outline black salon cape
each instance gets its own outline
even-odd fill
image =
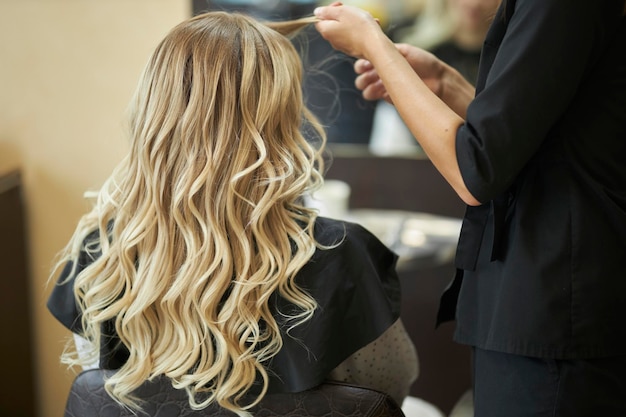
[[[296,283],[310,294],[318,303],[318,308],[310,321],[291,330],[288,335],[283,332],[283,347],[267,367],[270,375],[269,392],[297,392],[319,385],[333,369],[352,354],[377,338],[400,317],[400,285],[395,269],[397,256],[368,231],[359,225],[325,218],[318,218],[315,227],[315,238],[322,244],[329,245],[341,242],[336,248],[325,250],[317,250],[309,262],[300,270],[295,279]],[[49,311],[65,326],[76,334],[81,332],[80,315],[75,302],[73,290],[74,278],[67,276],[72,269],[69,263],[62,272],[47,304]],[[113,323],[108,323],[103,330],[104,336],[101,349],[100,367],[107,369],[118,369],[127,358],[128,352],[116,336]],[[288,311],[292,306],[275,293],[270,305],[278,307],[278,311]],[[81,251],[77,273],[92,261],[86,252]],[[275,312],[275,318],[279,324],[284,320]]]

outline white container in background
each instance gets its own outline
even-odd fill
[[[314,192],[312,196],[305,196],[305,206],[318,210],[320,216],[338,219],[344,219],[348,216],[349,200],[351,191],[350,187],[346,182],[339,180],[334,180],[330,179],[324,181],[322,187]]]

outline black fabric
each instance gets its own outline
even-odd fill
[[[474,412],[477,417],[576,417],[607,416],[626,416],[626,356],[571,361],[528,357],[478,349],[474,349],[475,378],[474,387]]]
[[[309,293],[317,302],[319,307],[310,321],[283,334],[283,348],[272,360],[268,367],[270,378],[269,392],[297,392],[316,386],[322,382],[332,370],[353,353],[376,339],[400,317],[400,288],[395,266],[398,257],[368,231],[356,224],[318,217],[315,227],[315,238],[323,245],[339,244],[335,249],[317,250],[309,262],[300,270],[295,279],[298,285]],[[48,307],[52,314],[70,330],[80,333],[80,313],[74,302],[73,283],[75,277],[67,277],[72,266],[66,266],[48,301]],[[102,347],[100,366],[107,369],[118,369],[127,358],[128,352],[115,336],[113,324],[105,329],[106,343]],[[282,320],[279,311],[288,312],[292,306],[275,293],[269,304],[274,307],[276,320],[280,324]],[[89,263],[89,256],[84,252],[80,255],[78,272]]]
[[[486,349],[531,356],[566,359],[626,354],[626,332],[621,331],[626,317],[626,283],[622,263],[626,250],[626,53],[626,21],[621,0],[519,0],[507,2],[508,17],[500,10],[494,20],[483,46],[475,100],[468,107],[466,123],[457,131],[457,156],[465,184],[483,206],[468,207],[456,255],[457,281],[462,280],[458,302],[441,304],[441,319],[457,317],[456,341]]]

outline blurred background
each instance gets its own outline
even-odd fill
[[[98,189],[127,150],[123,125],[125,109],[148,56],[167,31],[186,17],[208,10],[240,10],[265,19],[280,20],[310,14],[318,3],[306,0],[132,0],[1,0],[0,5],[0,255],[0,317],[3,329],[0,347],[3,375],[0,384],[0,417],[62,416],[65,402],[74,373],[58,362],[69,333],[49,315],[44,305],[51,288],[46,283],[57,252],[67,242],[80,216],[89,208],[83,192]],[[305,90],[308,104],[328,128],[332,160],[326,178],[343,180],[351,186],[350,207],[461,217],[464,207],[425,157],[393,109],[383,103],[364,102],[353,86],[352,60],[332,50],[312,29],[301,45],[307,71]],[[407,305],[420,306],[420,311],[403,307],[403,314],[419,320],[407,324],[420,354],[422,374],[412,393],[426,397],[447,413],[469,386],[469,360],[465,349],[452,344],[448,327],[435,332],[433,323],[438,295],[454,271],[449,259],[443,262],[405,269],[401,272]],[[357,0],[345,2],[368,9],[393,39],[433,49],[463,31],[460,15],[451,12],[453,4],[464,4],[475,18],[477,35],[464,37],[453,57],[461,56],[471,79],[487,18],[475,11],[493,0]]]

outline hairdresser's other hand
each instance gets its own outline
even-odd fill
[[[441,97],[442,82],[442,78],[445,71],[445,65],[433,54],[420,48],[406,44],[396,44],[396,48],[405,58],[416,73],[433,92]],[[361,90],[364,98],[368,100],[373,100],[384,99],[389,102],[391,102],[385,86],[371,62],[365,59],[358,59],[354,65],[355,71],[358,75],[355,81],[356,87]]]
[[[334,2],[329,6],[315,8],[314,15],[321,20],[315,24],[316,28],[325,39],[336,49],[356,58],[365,58],[368,56],[367,51],[368,41],[374,36],[386,36],[383,32],[377,20],[368,12],[359,8],[350,6],[343,5],[339,2]]]

